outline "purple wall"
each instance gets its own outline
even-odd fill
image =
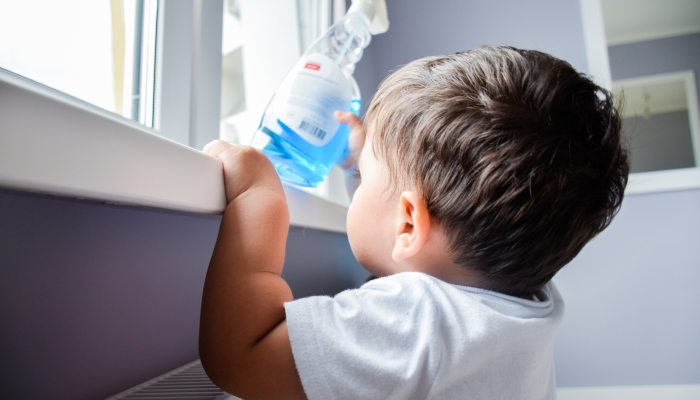
[[[484,45],[507,45],[544,51],[568,61],[577,69],[585,71],[587,67],[580,10],[578,1],[536,0],[524,1],[508,0],[479,1],[475,0],[386,0],[390,25],[388,32],[374,37],[358,67],[355,76],[362,91],[363,101],[367,104],[382,79],[399,66],[422,57],[458,52]]]
[[[0,318],[0,399],[91,399],[108,397],[198,358],[198,330],[201,293],[206,270],[218,231],[220,217],[105,204],[5,190],[0,190]],[[295,295],[332,294],[363,281],[365,272],[353,258],[345,235],[292,228],[289,236],[285,274]]]
[[[621,211],[610,227],[587,245],[579,255],[554,278],[565,300],[566,312],[555,349],[558,386],[660,385],[667,384],[700,384],[700,291],[700,189],[674,192],[629,196],[624,199]]]

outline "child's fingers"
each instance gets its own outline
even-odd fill
[[[219,140],[215,140],[205,146],[203,151],[207,154],[217,158],[221,161],[223,168],[223,175],[227,202],[230,202],[242,193],[259,184],[281,188],[277,175],[268,158],[260,151],[248,146],[232,144]]]
[[[365,141],[365,136],[366,136],[363,124],[359,117],[351,112],[335,111],[334,116],[338,122],[345,124],[350,128],[350,133],[348,139],[348,154],[339,164],[341,168],[348,169],[356,166]]]
[[[360,119],[354,113],[350,112],[335,111],[334,115],[337,121],[348,125],[351,130],[357,127],[361,127],[362,123]]]
[[[228,149],[234,146],[224,141],[220,140],[214,140],[206,145],[203,150],[203,152],[214,157],[219,158],[219,155],[224,152]]]
[[[336,119],[340,122],[348,125],[350,129],[351,133],[351,138],[360,136],[362,138],[361,141],[364,142],[365,131],[364,130],[364,126],[361,120],[354,113],[350,112],[344,112],[336,111]]]
[[[342,123],[347,124],[350,129],[351,133],[351,137],[361,135],[364,139],[364,127],[362,121],[354,113],[350,112],[346,112],[336,111],[334,115],[337,121]]]
[[[335,116],[336,120],[342,123],[346,123],[346,121],[348,118],[348,114],[352,114],[349,112],[345,112],[337,110],[334,113],[334,118]]]

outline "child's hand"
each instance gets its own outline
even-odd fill
[[[248,190],[254,187],[265,187],[283,193],[281,183],[272,165],[266,156],[260,151],[248,146],[235,145],[219,140],[215,140],[204,147],[204,152],[221,160],[223,164],[225,186],[227,201],[229,203]]]
[[[349,155],[340,166],[344,169],[357,168],[359,157],[365,143],[366,134],[361,120],[352,112],[346,112],[336,111],[334,116],[339,123],[347,124],[350,129],[348,144]]]

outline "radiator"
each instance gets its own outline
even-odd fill
[[[227,393],[220,389],[211,382],[204,371],[200,361],[197,360],[146,382],[109,398],[107,400],[200,400],[240,400],[240,399]]]

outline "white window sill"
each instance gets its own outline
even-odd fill
[[[689,168],[647,172],[630,174],[629,180],[625,195],[635,195],[684,190],[700,189],[700,168],[696,167],[694,168]]]
[[[225,199],[220,161],[201,152],[160,137],[156,132],[131,121],[0,69],[0,187],[117,203],[146,206],[201,213],[221,213],[225,207]],[[284,187],[290,209],[292,225],[345,233],[346,208],[292,187]]]
[[[560,400],[659,400],[690,400],[700,398],[700,385],[696,384],[688,384],[684,385],[656,385],[624,386],[586,387],[557,388],[557,398]]]

